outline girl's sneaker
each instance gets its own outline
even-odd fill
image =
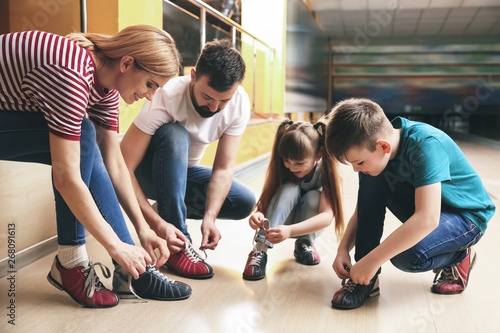
[[[202,258],[200,256],[193,248],[190,242],[185,242],[185,249],[177,253],[172,253],[169,258],[165,266],[179,275],[183,277],[195,279],[205,279],[210,278],[214,275],[212,267]]]
[[[263,251],[252,251],[249,255],[247,260],[243,274],[243,278],[247,280],[259,280],[265,277],[265,272],[267,261],[267,254]]]
[[[457,294],[463,292],[468,284],[470,273],[476,261],[476,252],[470,247],[467,251],[467,256],[462,262],[456,265],[451,265],[440,269],[434,270],[435,276],[434,283],[431,288],[431,292],[438,294]],[[441,274],[438,280],[438,276],[441,272]]]
[[[140,299],[145,299],[143,298],[165,301],[180,300],[188,298],[191,294],[191,287],[187,284],[170,279],[157,270],[151,265],[147,265],[145,273],[141,274],[137,280],[133,279],[132,275],[121,266],[116,266],[115,269],[113,279],[113,291],[119,294],[121,298],[132,298],[136,297]]]
[[[310,244],[309,240],[305,239],[298,239],[295,243],[295,247],[294,254],[296,261],[304,265],[316,265],[320,263],[320,258],[315,246]]]
[[[93,308],[106,308],[116,306],[119,302],[118,296],[113,292],[105,288],[99,279],[95,271],[95,266],[99,265],[105,278],[110,278],[110,272],[108,268],[99,262],[93,263],[90,261],[85,262],[83,266],[79,266],[71,269],[66,269],[61,265],[56,255],[51,270],[47,277],[48,281],[57,288],[66,292],[78,303],[86,307]]]
[[[369,285],[365,285],[357,284],[353,283],[351,279],[346,282],[344,279],[342,282],[343,287],[336,292],[333,297],[332,302],[332,307],[339,309],[353,309],[362,306],[367,298],[372,297],[378,296],[380,293],[379,287],[378,272],[371,280]]]

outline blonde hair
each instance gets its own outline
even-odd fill
[[[126,55],[132,56],[135,60],[135,65],[139,68],[156,75],[169,78],[175,77],[178,74],[181,58],[174,41],[170,34],[159,28],[148,25],[135,25],[124,28],[114,36],[94,33],[71,33],[65,37],[74,41],[80,46],[92,52],[100,58],[104,64],[109,61],[115,61],[120,59]]]
[[[321,175],[323,190],[327,200],[331,207],[335,218],[335,230],[337,239],[341,240],[344,230],[344,223],[343,210],[341,200],[341,180],[337,168],[337,163],[326,152],[324,148],[324,134],[328,117],[327,115],[319,119],[316,125],[306,122],[293,122],[287,119],[280,124],[277,131],[262,193],[256,205],[256,209],[265,214],[266,214],[273,196],[277,193],[281,193],[282,185],[287,182],[296,182],[298,181],[284,165],[283,159],[300,160],[312,157],[315,158],[320,151],[322,154]]]

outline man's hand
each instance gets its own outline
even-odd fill
[[[199,250],[208,249],[214,250],[217,246],[221,238],[221,235],[214,222],[209,222],[204,220],[202,223],[201,227],[202,237],[202,243]]]
[[[183,250],[186,242],[189,242],[188,238],[178,229],[170,223],[165,222],[155,226],[154,230],[158,236],[166,240],[167,246],[171,253],[177,253]]]

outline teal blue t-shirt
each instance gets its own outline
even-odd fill
[[[434,183],[441,182],[442,204],[452,208],[465,216],[478,226],[484,235],[488,222],[495,212],[495,207],[484,186],[478,174],[472,167],[461,150],[449,136],[440,130],[427,124],[408,120],[397,116],[392,122],[393,127],[401,130],[399,147],[396,156],[389,161],[388,168],[416,188]]]

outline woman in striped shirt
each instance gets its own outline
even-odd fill
[[[64,37],[40,31],[29,31],[0,35],[0,160],[38,162],[52,165],[53,184],[55,196],[59,250],[48,276],[49,281],[58,288],[65,291],[77,302],[88,307],[108,307],[117,305],[119,298],[115,293],[134,293],[140,297],[166,300],[188,298],[192,290],[188,285],[168,279],[155,269],[164,264],[169,254],[165,240],[157,236],[149,227],[143,217],[134,194],[131,179],[122,157],[117,136],[119,96],[128,104],[143,98],[151,99],[155,91],[178,73],[180,58],[173,39],[163,30],[147,25],[126,27],[114,36],[74,33]],[[89,262],[85,248],[85,227],[106,249],[116,265],[113,280],[113,291],[107,290],[98,279],[94,269],[95,263]],[[134,245],[124,220],[119,202],[134,225],[143,248]],[[146,289],[153,282],[162,288]],[[160,257],[156,256],[154,249],[159,249]]]

